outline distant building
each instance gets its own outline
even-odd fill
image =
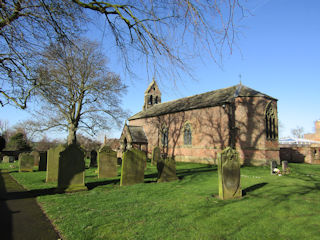
[[[304,134],[304,138],[307,139],[316,141],[320,141],[320,120],[317,120],[315,123],[315,133],[312,133]]]
[[[156,82],[152,81],[145,92],[143,110],[129,118],[129,123],[125,125],[120,140],[123,151],[132,147],[143,149],[150,157],[154,147],[159,146],[164,156],[172,157],[177,161],[216,164],[218,153],[228,146],[233,146],[239,151],[242,164],[251,165],[267,165],[272,159],[280,163],[279,155],[278,132],[277,99],[240,84],[235,86],[208,92],[172,101],[161,103],[161,93]]]

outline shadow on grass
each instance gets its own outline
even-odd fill
[[[242,192],[243,196],[247,195],[247,193],[251,192],[263,187],[269,183],[262,182],[264,183],[262,183],[256,184],[242,190]]]
[[[120,183],[120,179],[114,179],[110,180],[101,181],[86,183],[86,188],[87,186],[88,190],[91,190],[95,188],[95,187],[111,184],[118,184]]]

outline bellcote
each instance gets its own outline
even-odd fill
[[[153,78],[153,80],[150,84],[145,92],[144,101],[143,110],[145,110],[159,103],[161,103],[161,93],[157,84],[155,80]]]

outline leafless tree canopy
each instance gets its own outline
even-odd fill
[[[304,128],[300,126],[295,127],[297,128],[291,129],[291,133],[293,137],[298,138],[303,138],[304,134]]]
[[[10,102],[23,109],[26,108],[27,101],[30,97],[33,89],[40,85],[31,74],[39,59],[38,55],[45,45],[56,39],[67,38],[79,32],[79,24],[83,18],[82,9],[70,1],[64,0],[11,0],[7,1],[0,1],[0,103],[2,106]]]
[[[33,121],[30,125],[35,126],[37,130],[44,131],[52,128],[61,127],[69,132],[68,143],[70,144],[76,142],[76,134],[77,130],[82,130],[90,134],[95,134],[97,130],[103,129],[107,129],[113,125],[110,123],[120,123],[122,119],[126,116],[121,107],[121,98],[126,88],[119,76],[109,71],[106,67],[106,59],[99,49],[96,44],[86,40],[79,39],[75,40],[76,45],[69,42],[58,42],[51,44],[43,54],[40,64],[36,72],[36,76],[41,86],[36,90],[42,104],[42,109],[34,116],[37,121]]]
[[[111,34],[104,34],[109,42],[113,41],[118,47],[127,70],[133,71],[132,65],[142,56],[148,69],[155,74],[165,74],[182,70],[187,70],[186,63],[196,54],[209,53],[215,61],[227,46],[231,51],[235,37],[236,29],[234,22],[238,16],[243,14],[243,8],[239,0],[121,0],[99,1],[82,0],[13,0],[0,2],[0,75],[0,104],[5,104],[11,102],[24,109],[33,89],[39,86],[39,82],[31,74],[38,61],[38,51],[55,39],[67,38],[83,29],[84,24],[94,12],[104,16],[106,29]]]

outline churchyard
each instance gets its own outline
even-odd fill
[[[61,234],[63,239],[319,239],[320,219],[320,165],[299,164],[289,163],[290,174],[280,176],[270,173],[270,166],[262,167],[241,167],[240,172],[242,195],[240,199],[222,200],[217,197],[219,193],[219,186],[218,167],[204,164],[186,163],[176,163],[176,172],[179,180],[169,182],[157,183],[158,177],[157,166],[148,162],[145,169],[143,183],[127,186],[120,186],[121,167],[117,165],[117,176],[110,178],[99,178],[97,167],[89,168],[90,160],[86,159],[85,180],[87,191],[57,194],[54,190],[58,184],[50,182],[46,183],[46,172],[35,169],[31,172],[19,172],[18,163],[1,163],[0,168],[10,172],[14,178],[34,195],[44,211]]]

